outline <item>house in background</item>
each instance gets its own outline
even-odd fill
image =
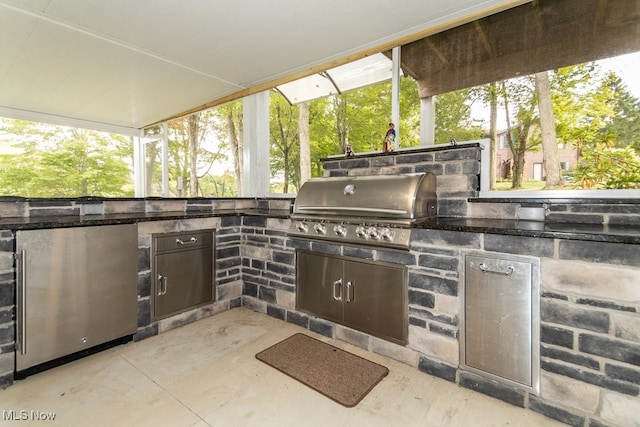
[[[511,177],[511,172],[513,164],[513,156],[506,137],[507,131],[498,132],[498,139],[496,151],[496,160],[495,164],[496,170],[496,179],[507,179]],[[545,176],[543,166],[543,153],[541,148],[536,151],[525,152],[525,163],[523,175],[523,180],[534,180],[539,181],[544,180]],[[564,177],[574,167],[579,158],[578,148],[565,144],[558,144],[558,155],[563,175]]]

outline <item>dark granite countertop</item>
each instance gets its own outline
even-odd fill
[[[89,226],[127,224],[149,221],[168,220],[182,220],[228,216],[258,216],[287,219],[291,211],[286,210],[244,209],[228,209],[228,210],[181,212],[125,213],[97,215],[32,217],[24,218],[11,217],[7,218],[0,218],[0,229],[19,230]]]
[[[419,228],[482,233],[520,236],[542,238],[552,238],[632,244],[640,244],[640,227],[616,225],[564,223],[553,223],[533,221],[493,219],[451,218],[439,218],[432,221],[427,221],[418,225]]]
[[[465,218],[438,218],[426,221],[416,226],[417,228],[428,229],[495,234],[541,238],[552,238],[632,244],[640,244],[640,227],[631,226],[563,223],[549,223],[533,221]],[[257,216],[286,219],[290,216],[290,210],[242,209],[228,209],[228,210],[181,212],[128,213],[97,215],[14,218],[0,218],[0,229],[19,230],[123,224],[163,220],[178,220],[230,216]]]

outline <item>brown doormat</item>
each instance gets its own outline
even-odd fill
[[[347,407],[353,407],[359,403],[369,391],[385,377],[389,372],[388,368],[360,357],[301,333],[298,333],[256,354],[256,358],[321,393],[333,400]]]

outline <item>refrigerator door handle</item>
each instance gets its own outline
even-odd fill
[[[17,342],[21,354],[26,354],[26,324],[27,320],[26,305],[26,250],[22,250],[16,254],[17,279],[18,283],[17,292],[17,308],[19,312],[17,326]]]

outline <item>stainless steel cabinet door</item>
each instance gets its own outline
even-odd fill
[[[342,322],[343,316],[343,306],[342,299],[344,290],[343,275],[343,260],[325,255],[318,255],[298,250],[297,261],[297,306],[299,310],[336,322]]]
[[[407,270],[404,266],[345,257],[298,251],[297,266],[297,308],[302,311],[403,345],[407,342],[408,327],[407,304]]]
[[[215,229],[187,231],[154,234],[152,241],[153,260],[152,265],[153,282],[152,303],[152,313],[154,319],[162,319],[210,302],[215,299],[215,269],[214,262],[215,240]]]
[[[345,288],[343,300],[345,305],[344,314],[344,325],[402,344],[406,344],[407,338],[407,303],[406,268],[399,266],[390,266],[377,263],[345,261]]]
[[[532,263],[512,260],[473,256],[466,256],[466,277],[464,301],[465,331],[464,359],[467,366],[528,386],[532,386],[532,306],[533,291],[532,284]]]
[[[165,317],[183,311],[188,308],[213,300],[212,272],[213,268],[213,249],[210,247],[191,250],[160,254],[155,256],[155,271],[157,282],[156,287],[155,306],[155,318]]]

